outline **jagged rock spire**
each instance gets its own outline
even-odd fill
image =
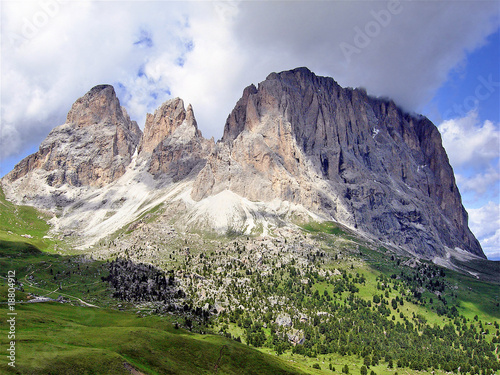
[[[5,178],[10,181],[14,181],[27,175],[30,171],[37,170],[45,171],[46,183],[51,186],[60,186],[64,184],[75,186],[87,185],[92,186],[102,186],[119,178],[125,171],[126,167],[129,163],[142,134],[135,121],[131,121],[126,111],[121,107],[112,85],[100,85],[93,88],[74,103],[68,114],[66,123],[53,129],[41,144],[38,152],[29,156],[21,161]]]
[[[179,98],[175,98],[165,102],[152,114],[147,114],[143,137],[139,147],[139,153],[145,152],[150,153],[163,141],[170,136],[183,125],[186,130],[191,132],[193,136],[201,137],[201,133],[198,129],[197,125],[191,105],[189,105],[186,111],[183,100]]]

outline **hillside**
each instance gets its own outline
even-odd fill
[[[121,374],[292,374],[304,374],[281,359],[267,355],[223,337],[212,335],[193,334],[183,329],[176,329],[171,320],[154,317],[141,318],[135,314],[52,303],[18,305],[18,322],[20,329],[15,369],[9,368],[4,361],[0,365],[3,374]],[[2,338],[2,348],[7,345],[6,339]]]
[[[17,301],[26,301],[36,295],[60,301],[15,305],[18,315],[16,373],[22,374],[122,373],[164,374],[242,373],[246,374],[341,373],[346,365],[351,373],[357,374],[365,363],[375,374],[413,373],[425,369],[441,373],[468,368],[470,373],[499,373],[498,356],[500,309],[498,302],[499,263],[486,261],[481,267],[490,281],[485,281],[373,246],[337,224],[311,222],[295,232],[263,239],[258,237],[215,237],[197,234],[180,238],[178,245],[166,244],[162,249],[132,247],[114,252],[130,233],[119,235],[106,251],[107,261],[94,259],[104,257],[103,249],[64,255],[42,252],[32,245],[17,241],[14,234],[2,232],[3,240],[0,244],[0,273],[15,269],[18,283]],[[2,280],[2,300],[6,301],[7,287]],[[415,350],[421,344],[433,350]],[[5,345],[7,334],[2,334],[2,341]]]

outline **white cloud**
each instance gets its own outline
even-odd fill
[[[470,177],[466,177],[458,173],[455,174],[457,185],[459,186],[462,193],[472,193],[473,201],[477,201],[483,198],[488,199],[500,196],[500,165],[495,166],[490,166],[484,170],[477,171]]]
[[[483,250],[488,257],[495,257],[500,248],[500,204],[494,203],[491,199],[498,201],[500,186],[500,133],[499,124],[494,124],[490,121],[479,122],[477,110],[472,110],[466,116],[445,121],[437,127],[441,133],[444,146],[455,172],[457,184],[462,194],[464,204],[469,214],[469,227],[481,244]]]
[[[469,221],[471,230],[475,233],[483,248],[484,253],[490,258],[493,257],[497,257],[500,249],[500,203],[490,202],[488,204],[476,209],[469,209]]]
[[[465,59],[465,52],[475,49],[483,43],[486,36],[498,27],[498,6],[493,2],[478,2],[471,1],[449,2],[407,1],[393,1],[348,2],[340,1],[314,2],[309,1],[287,2],[285,9],[282,2],[243,2],[236,33],[247,48],[261,53],[257,55],[261,67],[278,53],[286,53],[286,59],[272,60],[278,70],[298,66],[308,66],[316,72],[332,76],[342,85],[366,87],[370,94],[388,96],[410,110],[417,110],[434,95],[435,91],[445,81],[450,69]],[[341,48],[347,44],[358,50],[349,56]]]
[[[485,207],[486,203],[493,199],[497,201],[500,194],[500,127],[487,120],[480,124],[477,113],[474,109],[464,117],[445,121],[438,127],[442,135],[443,143],[455,173],[456,181],[462,195],[464,205],[469,213],[474,212],[478,218],[478,207]],[[491,240],[482,239],[481,243],[484,248],[490,247]],[[479,225],[471,226],[472,231],[479,238],[483,237],[477,232]]]
[[[448,120],[438,126],[442,136],[443,144],[446,150],[452,166],[456,168],[463,167],[487,167],[491,161],[500,156],[500,133],[499,126],[494,124],[490,121],[486,121],[482,124],[479,122],[477,110],[471,110],[465,117]]]

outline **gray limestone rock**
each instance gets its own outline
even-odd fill
[[[131,121],[125,109],[121,107],[112,85],[101,85],[93,88],[86,94],[75,102],[68,114],[66,123],[53,129],[39,147],[39,151],[22,160],[4,179],[11,182],[15,181],[32,171],[38,169],[46,171],[46,184],[57,187],[66,184],[76,187],[86,185],[99,187],[107,184],[122,176],[130,162],[142,133],[135,121]]]
[[[156,111],[154,115],[148,114],[145,125],[144,134],[139,147],[139,157],[149,160],[149,173],[155,176],[169,176],[175,181],[182,180],[192,173],[196,175],[205,164],[207,158],[214,146],[214,140],[205,140],[198,128],[191,105],[185,109],[183,99],[176,98],[166,102]]]
[[[484,258],[481,247],[468,227],[468,220],[438,129],[425,117],[405,113],[391,101],[367,96],[364,90],[340,87],[332,78],[316,76],[305,67],[290,71],[270,74],[257,88],[252,85],[247,88],[226,122],[224,136],[198,177],[192,192],[192,198],[198,200],[226,189],[253,200],[268,201],[277,198],[297,203],[378,239],[404,248],[414,253],[427,257],[444,254],[446,247],[452,248],[459,247]]]

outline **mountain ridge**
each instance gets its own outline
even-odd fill
[[[62,208],[61,228],[81,228],[89,223],[77,224],[79,206],[96,199],[93,209],[102,208],[101,224],[118,215],[128,215],[131,222],[154,203],[165,202],[180,222],[198,225],[208,222],[195,211],[205,206],[207,216],[217,219],[206,201],[220,194],[235,203],[224,212],[227,217],[218,231],[235,230],[246,234],[253,220],[283,226],[283,213],[297,210],[310,217],[335,220],[371,238],[406,250],[424,258],[445,257],[448,249],[459,248],[480,257],[485,257],[478,242],[468,228],[467,216],[437,128],[425,117],[406,114],[392,101],[369,97],[362,89],[343,89],[331,78],[317,76],[305,67],[270,75],[261,84],[248,86],[226,121],[223,137],[216,143],[203,137],[197,126],[192,107],[184,108],[184,102],[178,98],[167,101],[152,115],[148,114],[143,134],[121,106],[111,86],[97,86],[75,102],[67,117],[67,122],[52,131],[36,153],[27,157],[1,180],[9,199],[55,210]],[[147,198],[127,194],[127,185],[138,187]],[[105,136],[97,136],[104,129]]]

